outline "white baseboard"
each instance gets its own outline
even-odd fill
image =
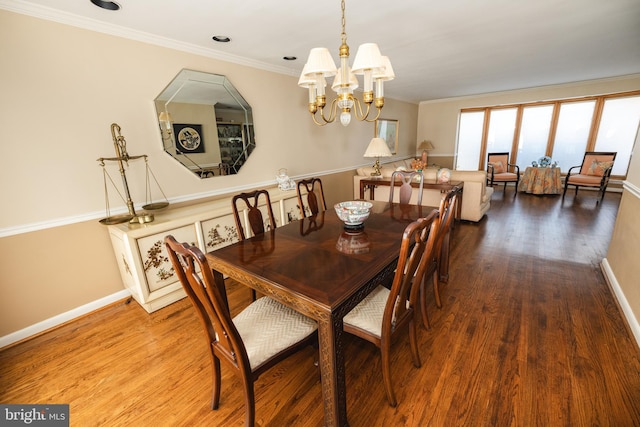
[[[132,294],[126,289],[89,303],[35,324],[23,329],[2,337],[0,337],[0,349],[17,342],[57,326],[110,304],[129,297]]]
[[[621,308],[638,346],[640,347],[640,324],[638,320],[635,316],[612,270],[606,258],[605,257],[601,263],[601,269],[605,278],[609,284]]]

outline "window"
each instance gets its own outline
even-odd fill
[[[596,104],[595,100],[590,101],[576,102],[569,102],[560,104],[560,109],[554,147],[552,157],[556,161],[558,161],[561,168],[561,172],[566,172],[572,166],[581,164],[585,151],[587,151],[588,140]]]
[[[456,169],[461,170],[472,170],[477,169],[478,161],[482,144],[482,135],[484,119],[484,111],[478,112],[470,112],[465,114],[460,117],[460,121],[458,139],[458,147],[456,161]],[[464,147],[461,151],[460,146]]]
[[[507,109],[496,109],[490,111],[489,124],[489,129],[487,139],[487,152],[510,152],[512,147],[515,128],[515,124],[517,111],[516,107]]]
[[[640,122],[640,91],[628,93],[524,104],[470,109],[463,109],[460,116],[456,157],[456,170],[481,170],[485,168],[486,154],[492,152],[509,152],[511,162],[523,168],[545,155],[549,155],[559,163],[562,172],[566,173],[570,167],[581,164],[585,151],[616,151],[617,155],[612,175],[625,178]]]
[[[613,151],[617,152],[616,159],[612,171],[612,175],[626,175],[633,147],[633,143],[636,137],[640,120],[640,96],[630,97],[605,100],[601,119],[595,145],[595,151]]]
[[[523,170],[534,161],[536,161],[543,155],[545,155],[549,137],[550,126],[554,107],[551,105],[541,105],[537,106],[523,107],[522,123],[520,127],[516,161],[516,164]]]

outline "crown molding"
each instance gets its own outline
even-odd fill
[[[0,8],[13,12],[88,30],[154,45],[236,64],[295,77],[298,73],[288,68],[282,67],[211,49],[162,37],[149,33],[133,30],[128,28],[83,17],[51,8],[15,0],[0,0]]]

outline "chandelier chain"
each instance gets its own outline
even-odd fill
[[[341,22],[342,26],[341,39],[343,45],[345,45],[347,36],[346,35],[346,30],[345,5],[345,0],[341,0],[341,6],[342,20]]]

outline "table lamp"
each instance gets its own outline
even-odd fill
[[[371,174],[371,176],[376,177],[380,177],[381,175],[379,157],[391,157],[392,154],[384,139],[377,137],[371,140],[364,154],[364,157],[372,158],[376,158],[375,164],[373,166],[374,170]]]
[[[432,150],[435,148],[431,142],[429,141],[423,140],[418,147],[418,150],[422,150],[421,160],[422,160],[424,166],[426,167],[428,164],[427,159],[428,161],[428,151]]]

